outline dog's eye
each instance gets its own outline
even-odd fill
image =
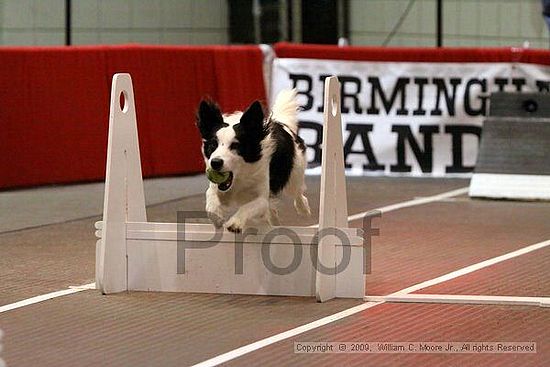
[[[218,142],[215,140],[208,140],[203,142],[203,147],[205,155],[209,158],[212,153],[216,150],[218,146]]]
[[[235,150],[239,149],[240,145],[238,142],[233,142],[232,144],[231,142],[230,148],[231,150]]]
[[[206,142],[205,145],[209,150],[215,150],[217,148],[218,144],[218,142],[214,140],[210,140]]]

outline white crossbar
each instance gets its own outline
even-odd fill
[[[318,230],[310,227],[300,227],[294,226],[276,227],[253,234],[237,234],[220,229],[216,230],[214,226],[209,224],[183,223],[134,222],[127,222],[126,227],[127,239],[140,240],[189,241],[202,241],[204,242],[213,241],[217,233],[215,241],[222,242],[232,242],[263,243],[264,239],[268,239],[271,244],[294,244],[293,239],[286,234],[289,230],[299,239],[301,244],[307,244],[318,245]],[[344,237],[350,240],[350,242],[336,244],[342,246],[363,246],[362,228],[335,228]],[[96,222],[96,237],[101,238],[102,234],[102,221]]]

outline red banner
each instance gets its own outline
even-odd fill
[[[143,170],[145,176],[188,174],[203,171],[203,162],[200,150],[200,139],[195,127],[195,110],[201,98],[208,96],[218,101],[224,111],[232,112],[245,106],[255,99],[265,99],[262,69],[262,53],[257,46],[240,46],[178,47],[129,45],[124,46],[0,48],[0,158],[0,188],[102,180],[105,174],[105,166],[110,86],[112,74],[125,71],[133,75]]]

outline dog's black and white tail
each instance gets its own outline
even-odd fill
[[[306,166],[305,146],[302,139],[298,135],[298,104],[296,100],[297,93],[295,89],[282,90],[277,96],[273,105],[271,119],[285,126],[289,134],[294,136],[291,146],[291,155],[287,152],[280,154],[285,157],[280,164],[276,164],[274,170],[280,171],[286,164],[288,165],[285,183],[287,193],[294,197],[294,206],[296,210],[300,215],[309,216],[311,213],[307,197],[305,196],[306,186],[304,180],[304,173]],[[289,156],[293,157],[292,162],[287,162]],[[275,216],[272,212],[272,218],[277,217],[275,208]],[[281,176],[278,172],[277,177]]]
[[[272,108],[272,119],[281,123],[288,127],[294,134],[298,135],[298,118],[297,114],[298,110],[298,105],[296,101],[296,89],[285,89],[278,93]]]

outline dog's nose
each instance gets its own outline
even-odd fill
[[[210,160],[210,164],[213,169],[217,171],[219,171],[223,166],[223,159],[217,158],[213,158]]]

